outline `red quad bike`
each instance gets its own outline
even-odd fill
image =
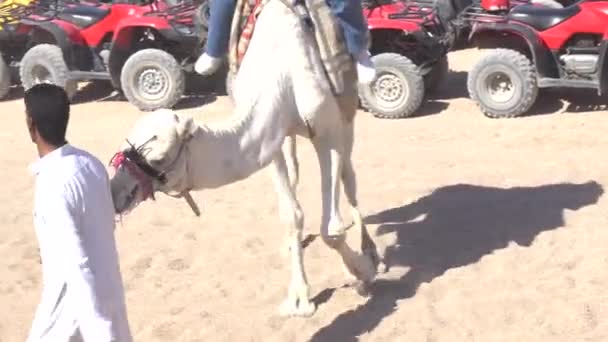
[[[370,86],[359,86],[359,94],[363,107],[371,112],[374,116],[382,118],[402,118],[411,116],[420,108],[426,92],[435,90],[449,70],[447,55],[470,30],[472,21],[489,16],[493,18],[499,13],[507,11],[514,6],[530,3],[556,8],[563,6],[555,0],[514,0],[510,2],[497,2],[484,8],[477,0],[368,0],[364,2],[364,14],[367,19],[372,41],[370,50],[378,73],[377,79]]]
[[[45,11],[40,11],[21,21],[29,27],[33,45],[22,58],[20,68],[20,78],[25,89],[43,81],[63,86],[70,95],[75,94],[77,81],[109,80],[116,89],[121,90],[128,101],[144,112],[162,108],[171,108],[179,101],[185,90],[185,72],[191,70],[192,64],[200,53],[206,31],[197,10],[201,2],[185,1],[176,3],[153,0],[130,1],[126,2],[116,1],[111,4],[89,1],[67,1],[63,0]]]
[[[539,88],[559,87],[570,88],[586,88],[597,89],[600,96],[608,92],[608,60],[606,54],[608,47],[608,1],[582,0],[559,9],[547,8],[530,5],[516,6],[506,13],[502,13],[490,18],[480,18],[473,23],[471,36],[486,44],[479,44],[494,48],[477,62],[468,74],[468,92],[486,116],[496,118],[516,117],[526,113],[534,103],[538,95]],[[483,0],[482,5],[487,5],[498,0]],[[498,40],[502,43],[503,48],[490,42]]]
[[[447,53],[455,38],[454,31],[449,30],[447,22],[439,15],[439,7],[432,1],[416,1],[374,0],[364,2],[364,14],[367,20],[371,36],[371,44],[370,51],[377,70],[377,78],[372,84],[359,87],[359,96],[363,107],[377,117],[394,119],[412,116],[420,107],[425,96],[425,92],[434,90],[448,71]]]

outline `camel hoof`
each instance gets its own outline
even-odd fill
[[[316,308],[315,304],[307,300],[305,301],[295,301],[289,298],[281,304],[279,310],[279,314],[284,317],[292,317],[296,316],[303,317],[308,317],[312,316],[315,312]]]
[[[360,263],[357,266],[357,278],[364,282],[371,282],[375,278],[377,270],[377,266],[373,262],[370,257],[364,255],[364,257],[360,259]]]
[[[371,283],[363,281],[359,281],[361,282],[357,282],[355,286],[356,293],[363,297],[369,297],[371,293],[370,288]]]
[[[387,273],[388,271],[388,266],[383,261],[379,261],[378,263],[377,270],[378,273]]]

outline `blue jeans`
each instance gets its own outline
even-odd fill
[[[367,50],[367,24],[363,14],[361,0],[325,0],[342,28],[347,48],[350,54],[357,56],[362,52]],[[210,8],[209,29],[206,50],[207,54],[212,57],[220,58],[227,53],[228,49],[230,35],[231,25],[236,5],[236,0],[210,0]]]
[[[325,0],[342,28],[347,49],[351,55],[357,56],[361,53],[367,50],[368,43],[367,36],[368,29],[366,20],[363,15],[362,4],[361,0]]]
[[[220,58],[227,53],[228,49],[232,21],[236,5],[236,0],[208,0],[210,3],[210,13],[208,33],[208,37],[206,45],[206,52],[210,57]]]

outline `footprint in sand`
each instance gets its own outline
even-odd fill
[[[196,234],[192,232],[187,232],[189,233],[184,234],[184,238],[187,240],[196,241],[197,239],[197,238]]]
[[[185,307],[181,306],[182,307],[177,307],[173,308],[170,310],[170,314],[174,316],[174,315],[178,315],[184,311]]]
[[[136,279],[140,278],[144,275],[145,271],[149,269],[151,266],[152,258],[150,257],[143,257],[138,259],[133,267],[131,267],[131,270],[134,275]]]
[[[595,311],[591,306],[590,304],[585,304],[584,307],[584,311],[583,315],[585,324],[588,328],[592,329],[596,327],[597,327],[598,323],[597,315]]]
[[[247,251],[251,252],[253,254],[259,252],[264,247],[264,243],[261,238],[255,237],[247,240],[246,240],[244,244]]]
[[[175,328],[175,322],[164,322],[156,326],[153,330],[153,335],[161,340],[166,341],[170,341],[174,340],[177,336]]]
[[[190,266],[183,259],[179,258],[173,260],[168,263],[168,267],[170,270],[177,271],[182,271],[188,269]]]

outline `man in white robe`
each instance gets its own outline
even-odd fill
[[[34,220],[35,230],[39,245],[42,267],[43,286],[41,300],[36,312],[27,342],[132,342],[126,310],[124,292],[114,234],[115,225],[113,204],[107,172],[104,165],[94,156],[67,143],[65,136],[69,117],[70,104],[63,89],[50,84],[38,84],[25,93],[26,122],[32,140],[36,145],[40,157],[32,167],[36,177]]]

